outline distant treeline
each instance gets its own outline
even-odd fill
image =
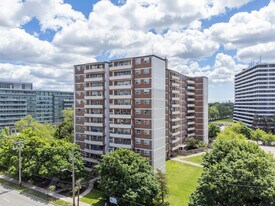
[[[220,102],[213,103],[209,103],[209,120],[215,120],[229,118],[233,117],[234,103],[229,101],[229,102],[220,103]]]

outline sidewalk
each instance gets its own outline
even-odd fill
[[[204,167],[202,165],[195,163],[184,160],[176,157],[177,158],[172,158],[171,160],[180,162],[188,164],[193,166],[200,167]]]
[[[53,197],[57,199],[59,199],[72,204],[73,200],[72,198],[61,195],[54,192],[50,192],[49,190],[32,185],[28,184],[29,183],[22,182],[22,186],[36,191],[44,194],[48,194],[48,195]],[[5,175],[0,175],[0,178],[13,183],[18,184],[18,180],[15,179],[7,176]],[[87,204],[87,203],[80,202],[79,206],[91,206],[91,204]],[[76,198],[76,203],[77,201],[77,196]]]

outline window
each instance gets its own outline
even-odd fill
[[[141,64],[141,58],[136,58],[135,60],[135,64]]]
[[[147,63],[149,63],[150,59],[149,57],[144,57],[144,61],[145,65]]]
[[[150,121],[148,120],[144,120],[144,125],[150,125]]]
[[[141,120],[136,120],[136,124],[141,124]]]
[[[137,144],[141,144],[141,140],[140,139],[136,139],[135,142]]]
[[[144,79],[144,84],[149,84],[150,83],[150,79]]]
[[[150,151],[148,150],[144,150],[144,155],[149,156],[150,155]]]
[[[149,74],[150,73],[150,69],[144,69],[144,74]]]
[[[144,115],[149,115],[150,114],[150,110],[144,110]]]
[[[150,135],[150,130],[144,130],[144,135]]]
[[[140,149],[136,149],[136,153],[140,154],[141,152],[141,150]]]
[[[140,84],[141,82],[141,80],[140,79],[136,79],[135,82],[136,84]]]
[[[150,141],[148,140],[144,140],[144,145],[150,145]]]
[[[150,100],[149,99],[145,99],[144,101],[143,99],[144,104],[148,105],[150,102]]]
[[[150,90],[148,89],[144,89],[144,94],[149,94],[150,92]]]
[[[136,133],[135,131],[136,134],[141,134],[141,130],[140,129],[136,129]]]
[[[136,105],[141,104],[141,100],[140,99],[136,99],[135,102],[135,104],[138,104]]]
[[[141,70],[135,70],[135,74],[138,75],[142,74],[141,73]]]
[[[140,89],[136,89],[135,92],[137,94],[141,94],[141,90]]]
[[[141,114],[141,110],[140,109],[136,109],[135,112],[137,114]]]

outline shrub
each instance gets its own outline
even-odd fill
[[[194,137],[189,137],[191,138],[187,138],[186,141],[186,149],[188,150],[200,148],[207,147],[207,143],[206,145],[203,141],[197,139]]]

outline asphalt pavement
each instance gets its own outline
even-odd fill
[[[31,195],[17,191],[5,185],[0,185],[0,206],[55,206],[41,199],[35,197]]]

